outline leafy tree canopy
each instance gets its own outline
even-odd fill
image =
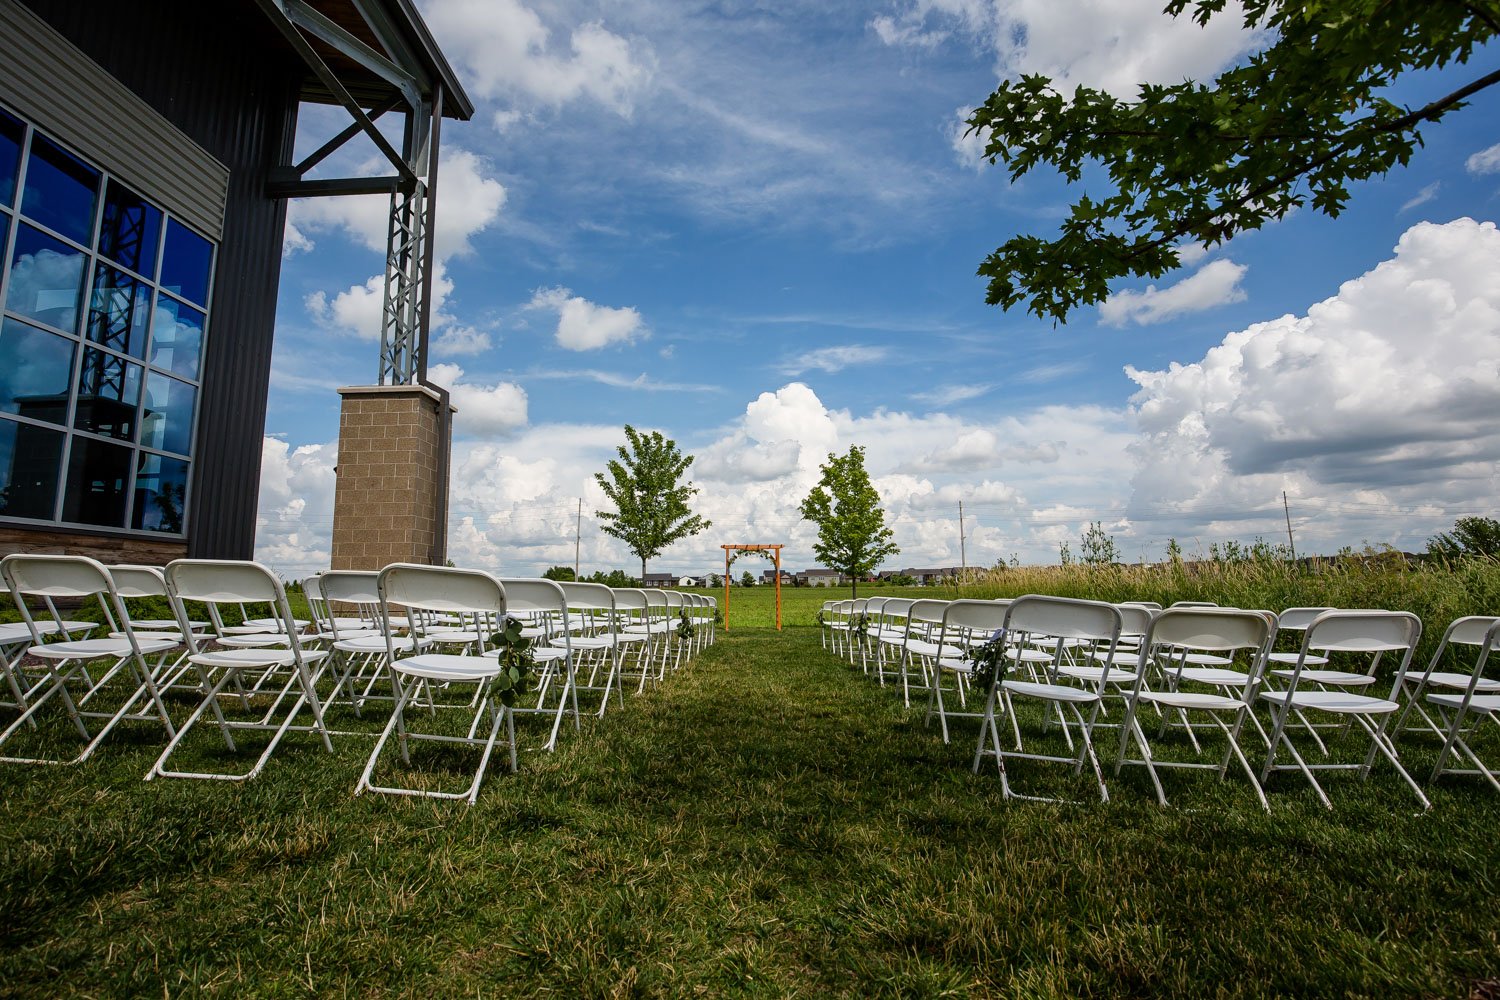
[[[624,428],[628,446],[617,447],[618,458],[608,462],[605,473],[596,473],[594,477],[616,510],[595,512],[605,533],[624,542],[641,561],[641,578],[645,577],[647,562],[677,540],[697,534],[711,526],[711,522],[692,512],[688,502],[699,490],[683,477],[694,459],[681,454],[675,442],[656,431],[644,435],[628,424]]]
[[[1485,556],[1500,559],[1500,521],[1488,517],[1470,516],[1457,519],[1451,532],[1441,533],[1428,540],[1428,551],[1433,555],[1450,560],[1465,556]]]
[[[819,483],[802,502],[800,509],[802,517],[817,524],[818,536],[813,548],[817,558],[827,567],[838,570],[851,578],[856,596],[858,580],[864,578],[889,556],[899,553],[892,530],[886,526],[878,492],[874,489],[864,463],[864,449],[852,445],[847,455],[830,454],[827,462],[822,465]]]
[[[556,581],[570,582],[576,579],[575,571],[572,567],[557,565],[549,568],[542,574],[543,578]]]
[[[1099,163],[1108,173],[1114,193],[1101,199],[1080,197],[1055,240],[1018,234],[989,255],[977,272],[988,279],[986,301],[1008,309],[1022,303],[1036,316],[1063,321],[1074,307],[1104,302],[1116,278],[1158,277],[1180,265],[1178,247],[1190,241],[1211,247],[1307,205],[1334,218],[1342,212],[1352,184],[1405,164],[1422,141],[1420,128],[1463,106],[1465,99],[1500,81],[1500,69],[1478,70],[1454,90],[1419,107],[1399,106],[1384,95],[1404,72],[1467,64],[1481,45],[1500,34],[1500,2],[1486,0],[1242,0],[1244,24],[1272,40],[1264,49],[1205,85],[1190,81],[1168,86],[1142,85],[1134,102],[1081,86],[1068,99],[1040,74],[1004,82],[967,121],[987,139],[985,157],[1007,165],[1013,181],[1046,163],[1076,183],[1088,164]],[[1164,13],[1177,18],[1187,12],[1200,24],[1225,13],[1226,0],[1168,0]]]

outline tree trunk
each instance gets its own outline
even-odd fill
[[[647,562],[644,556],[641,560],[641,567],[640,586],[644,587],[646,584],[646,574]]]

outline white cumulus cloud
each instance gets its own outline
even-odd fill
[[[626,344],[646,336],[648,331],[640,314],[635,308],[602,306],[575,295],[568,288],[554,287],[536,290],[526,308],[555,311],[559,319],[554,338],[560,347],[575,351],[593,350],[616,344]]]
[[[1500,172],[1500,142],[1467,157],[1466,168],[1469,173],[1479,175]]]
[[[458,409],[454,419],[455,434],[483,437],[507,435],[526,425],[528,418],[528,398],[524,389],[514,383],[502,381],[492,385],[474,384],[464,380],[465,370],[454,364],[429,365],[428,374],[430,380],[449,389],[452,404]]]
[[[1132,322],[1138,325],[1147,325],[1188,313],[1201,311],[1229,303],[1244,301],[1247,295],[1239,283],[1249,268],[1228,260],[1214,260],[1175,284],[1160,288],[1150,284],[1144,291],[1127,290],[1113,294],[1100,307],[1100,317],[1107,324],[1117,326]]]

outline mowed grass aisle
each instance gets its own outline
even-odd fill
[[[140,779],[160,745],[155,734],[125,732],[88,765],[67,769],[0,768],[0,993],[7,995],[166,995],[685,996],[1467,995],[1500,975],[1500,914],[1495,906],[1500,798],[1469,782],[1442,785],[1427,816],[1392,775],[1329,782],[1338,811],[1327,815],[1290,775],[1276,781],[1267,818],[1243,782],[1170,774],[1175,809],[1156,808],[1143,775],[1112,781],[1113,803],[1064,806],[1003,802],[994,772],[969,773],[975,728],[961,724],[950,748],[895,696],[821,650],[815,629],[737,629],[667,682],[542,755],[540,721],[522,723],[522,773],[491,775],[476,807],[350,795],[371,741],[344,737],[331,758],[304,736],[287,743],[261,778],[245,786]],[[1029,788],[1088,793],[1088,784],[1033,767],[1017,775]]]

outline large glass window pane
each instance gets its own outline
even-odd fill
[[[111,259],[149,278],[154,278],[162,215],[159,210],[112,178],[107,184],[98,250]]]
[[[191,450],[196,391],[193,386],[152,371],[147,380],[145,411],[142,423],[141,443],[148,447],[187,455]]]
[[[63,504],[62,520],[70,522],[120,528],[125,527],[125,512],[132,453],[131,449],[75,436],[72,441]]]
[[[62,447],[64,436],[61,432],[0,418],[0,516],[53,520]]]
[[[0,205],[11,206],[13,202],[16,181],[18,174],[20,148],[24,134],[24,124],[0,108]]]
[[[128,362],[117,356],[93,349],[87,349],[79,377],[74,423],[75,428],[124,440],[133,440],[137,425],[137,413],[143,367]]]
[[[185,503],[188,475],[188,463],[180,460],[142,453],[138,459],[135,486],[135,500],[131,526],[136,529],[181,534],[185,523]]]
[[[69,332],[76,332],[82,287],[87,260],[84,254],[28,225],[19,225],[15,241],[5,307],[12,311]]]
[[[81,244],[90,245],[92,241],[94,210],[100,175],[99,171],[61,148],[40,134],[35,134],[32,140],[21,211],[31,219]]]
[[[207,302],[213,248],[211,243],[174,220],[168,221],[160,274],[160,286],[187,300],[202,305]]]
[[[85,333],[90,340],[138,358],[144,355],[151,294],[149,286],[121,271],[100,263],[97,269]]]
[[[73,341],[8,318],[0,327],[0,410],[58,424],[66,424],[68,395],[76,346]]]
[[[159,296],[153,322],[150,362],[153,366],[170,370],[187,378],[197,379],[205,318],[203,313],[163,295]]]

